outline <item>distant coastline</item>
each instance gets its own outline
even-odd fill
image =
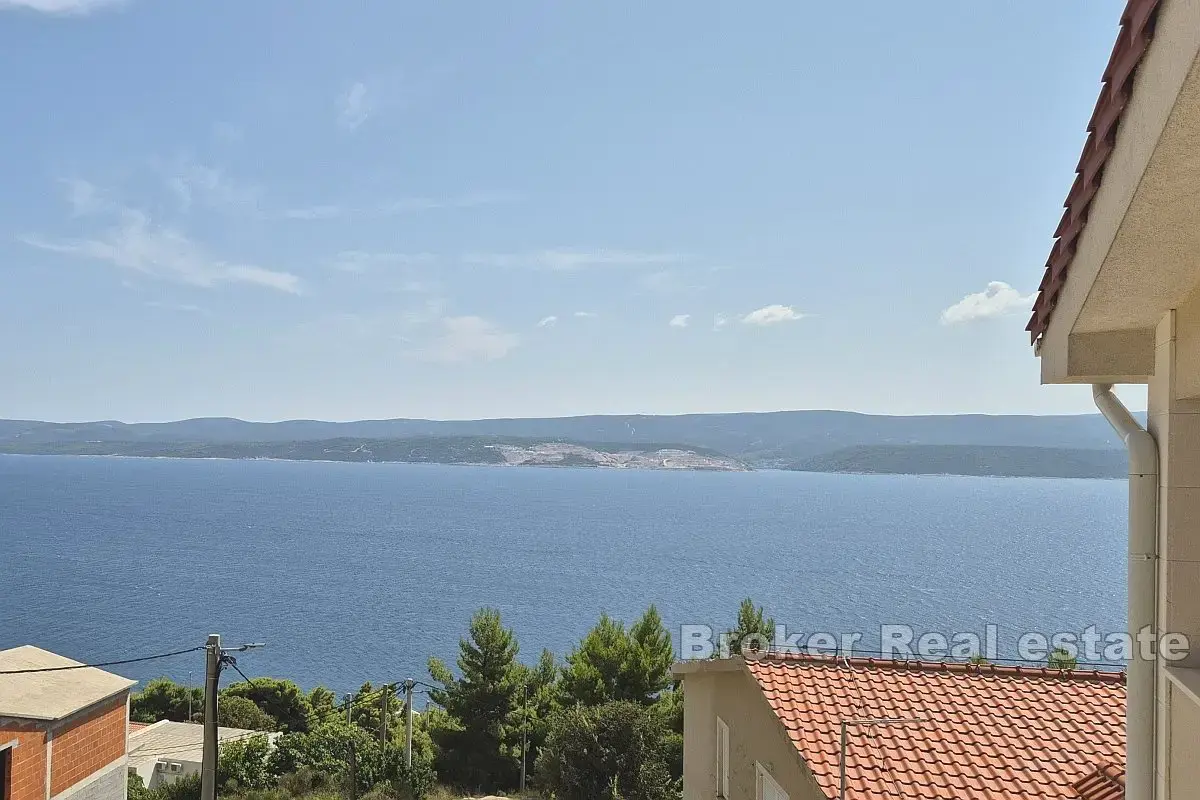
[[[351,462],[419,463],[711,471],[782,470],[832,473],[1119,479],[1126,476],[1126,454],[1109,426],[1099,415],[1041,417],[970,415],[894,417],[835,411],[788,411],[780,412],[660,416],[638,415],[443,421],[403,419],[332,422],[305,420],[259,423],[226,418],[204,418],[162,423],[125,423],[114,421],[67,423],[0,419],[0,453]]]

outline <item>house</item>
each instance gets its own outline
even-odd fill
[[[1194,756],[1200,736],[1200,647],[1184,647],[1183,658],[1166,658],[1166,637],[1200,643],[1200,223],[1200,0],[1128,0],[1072,185],[1027,328],[1040,361],[1041,381],[1048,384],[1092,384],[1096,402],[1126,442],[1130,455],[1129,628],[1160,646],[1147,653],[1139,649],[1128,665],[1128,733],[1127,796],[1133,800],[1173,800],[1200,797],[1200,760]],[[1114,383],[1148,384],[1147,431],[1129,414],[1109,390]]]
[[[7,800],[126,800],[126,748],[129,690],[136,682],[32,646],[24,646],[0,651],[0,798]]]
[[[1116,800],[1123,798],[1125,685],[1123,673],[780,654],[758,658],[683,661],[674,668],[684,687],[684,800],[792,800],[922,798],[965,800]]]
[[[200,774],[203,760],[203,724],[164,720],[140,728],[130,733],[128,744],[128,771],[139,775],[147,788],[155,788],[166,783],[171,783],[184,777]],[[218,745],[257,736],[266,736],[271,744],[281,734],[235,728],[218,727]]]

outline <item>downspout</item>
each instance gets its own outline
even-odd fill
[[[1150,631],[1157,649],[1157,569],[1159,456],[1157,445],[1152,435],[1138,423],[1129,411],[1113,393],[1111,384],[1095,384],[1092,389],[1096,406],[1123,440],[1128,452],[1128,498],[1129,528],[1127,580],[1128,602],[1128,629],[1133,638],[1133,653],[1127,668],[1126,755],[1126,800],[1153,800],[1155,795],[1155,755],[1157,666],[1155,660],[1145,658],[1138,633]]]

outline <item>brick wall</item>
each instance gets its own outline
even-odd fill
[[[124,756],[126,752],[126,736],[127,694],[122,692],[116,698],[59,728],[54,731],[52,741],[50,796],[54,796]]]
[[[46,761],[45,752],[45,734],[31,725],[12,722],[4,723],[0,721],[0,747],[14,740],[18,742],[17,746],[11,749],[10,800],[45,800]]]

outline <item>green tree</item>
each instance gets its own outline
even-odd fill
[[[292,773],[307,772],[335,783],[347,778],[352,750],[356,763],[357,789],[363,792],[385,778],[382,750],[378,739],[356,725],[349,725],[341,718],[320,724],[306,732],[285,734],[277,739],[268,760],[268,770],[279,777]]]
[[[430,700],[446,711],[446,725],[431,732],[438,751],[436,769],[442,779],[466,788],[507,789],[516,784],[519,766],[512,754],[513,739],[512,714],[520,704],[521,674],[516,661],[518,645],[512,631],[504,627],[498,610],[484,608],[474,614],[469,627],[469,637],[460,639],[460,653],[457,661],[460,677],[456,678],[446,664],[436,658],[431,658],[428,667],[431,678],[442,686],[430,691]]]
[[[672,682],[671,669],[674,662],[674,653],[671,637],[653,603],[638,621],[630,628],[627,660],[623,670],[623,697],[650,706]]]
[[[578,646],[568,653],[560,684],[564,705],[598,705],[620,698],[622,677],[629,651],[629,639],[622,623],[611,618],[604,612],[596,624],[583,638]]]
[[[667,741],[667,730],[662,719],[641,704],[625,701],[619,701],[595,707],[579,706],[562,710],[551,721],[548,738],[537,762],[536,773],[539,784],[559,800],[592,800],[615,797],[625,800],[677,800],[680,792],[680,782],[672,777],[670,766],[671,754]]]
[[[729,633],[729,645],[732,656],[742,654],[743,641],[750,647],[768,649],[773,641],[775,629],[774,618],[765,618],[763,607],[754,605],[752,599],[747,597],[740,604],[737,616],[737,623],[735,629]]]
[[[166,677],[150,680],[144,689],[131,698],[130,717],[132,721],[150,723],[162,720],[189,721],[189,711],[194,715],[201,714],[203,709],[203,694],[200,688],[189,687],[178,684]]]
[[[225,727],[246,729],[250,730],[273,731],[277,730],[278,726],[275,719],[262,710],[250,700],[241,696],[223,694],[218,701],[218,724]]]
[[[267,737],[263,735],[230,741],[220,744],[218,749],[217,784],[221,791],[233,794],[248,791],[265,789],[274,783],[276,776],[271,772],[268,758],[271,748]]]
[[[130,771],[127,780],[127,800],[153,800],[156,794],[148,789],[140,775],[134,771]]]
[[[269,678],[259,678],[251,682],[245,681],[231,685],[223,691],[226,696],[244,697],[252,702],[276,721],[279,730],[286,732],[303,732],[308,730],[312,710],[308,698],[295,683],[289,680]]]
[[[1067,671],[1076,669],[1078,665],[1078,659],[1070,653],[1070,651],[1064,648],[1057,648],[1048,655],[1047,664],[1048,668]]]
[[[307,699],[313,715],[318,721],[330,718],[334,708],[338,702],[336,694],[331,690],[322,686],[316,686],[310,692]]]
[[[657,696],[671,684],[670,670],[674,657],[671,639],[655,607],[651,605],[639,620],[626,633],[623,624],[603,614],[596,625],[567,656],[561,682],[563,704],[598,705],[618,700],[627,700],[646,705],[654,703]]]

